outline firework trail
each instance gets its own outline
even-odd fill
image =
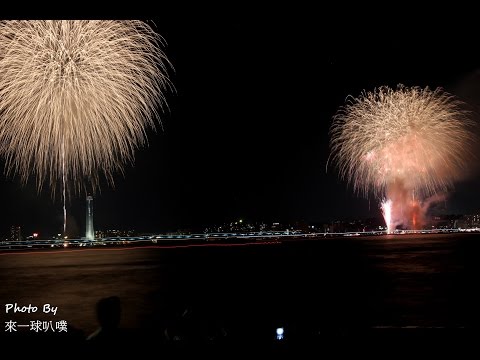
[[[469,146],[473,144],[473,125],[462,108],[463,103],[438,87],[434,92],[428,88],[422,89],[418,87],[409,88],[399,85],[396,90],[388,87],[381,87],[372,92],[363,92],[359,98],[352,98],[336,113],[330,132],[331,159],[338,165],[340,176],[353,186],[355,192],[366,196],[370,191],[379,198],[384,200],[382,207],[383,212],[387,203],[390,210],[390,220],[387,226],[391,231],[398,223],[416,229],[422,226],[425,213],[434,196],[451,189],[455,181],[461,178],[472,157]]]
[[[387,234],[391,234],[393,232],[392,215],[392,200],[390,199],[385,199],[381,201],[381,206],[383,217],[384,217],[387,229]]]
[[[147,128],[154,128],[159,111],[166,104],[164,93],[172,87],[167,75],[170,64],[162,49],[162,38],[146,23],[139,21],[89,21],[55,20],[51,21],[0,21],[0,155],[5,159],[5,175],[18,175],[25,184],[31,174],[35,177],[39,192],[46,181],[50,184],[53,194],[58,183],[68,184],[68,192],[94,191],[98,187],[101,174],[113,185],[113,174],[134,161],[134,151],[145,144]]]

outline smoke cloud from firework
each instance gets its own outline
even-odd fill
[[[146,142],[146,129],[155,126],[158,112],[165,103],[164,92],[172,87],[166,73],[169,63],[162,49],[162,38],[146,23],[139,21],[89,21],[56,20],[52,21],[0,21],[0,155],[4,158],[6,175],[18,175],[25,183],[31,174],[36,177],[39,191],[45,182],[49,182],[53,190],[60,185],[70,184],[76,192],[98,187],[100,174],[113,183],[113,174],[134,160],[134,151]]]
[[[444,196],[463,175],[473,157],[471,147],[474,142],[473,124],[469,119],[462,103],[452,95],[439,88],[433,91],[428,88],[406,87],[399,85],[396,90],[385,86],[376,89],[372,92],[364,92],[357,98],[350,97],[345,105],[336,113],[330,132],[331,158],[337,166],[341,177],[353,186],[355,192],[368,196],[370,192],[383,201],[381,206],[384,213],[388,201],[390,209],[390,223],[386,226],[393,230],[398,224],[413,229],[419,229],[424,225],[426,212],[432,203],[443,200]]]

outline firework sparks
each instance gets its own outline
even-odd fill
[[[381,203],[382,215],[383,213],[384,218],[387,228],[387,234],[391,234],[394,230],[392,225],[392,201],[389,199],[384,199]]]
[[[460,101],[440,89],[432,91],[428,88],[423,89],[416,87],[409,88],[400,85],[396,90],[386,87],[381,87],[372,92],[364,92],[359,98],[352,98],[335,116],[331,131],[331,152],[333,161],[338,165],[340,176],[353,186],[355,192],[367,195],[371,190],[377,197],[389,199],[390,219],[387,223],[390,231],[397,223],[419,229],[426,209],[421,199],[430,205],[432,196],[448,191],[468,166],[472,155],[468,148],[473,140],[472,124],[468,119]]]
[[[167,75],[167,70],[170,65],[162,49],[162,38],[146,23],[139,21],[0,21],[0,154],[5,160],[6,175],[17,175],[26,183],[30,175],[36,176],[38,190],[48,181],[54,191],[58,184],[70,184],[68,190],[79,191],[98,188],[100,174],[113,184],[113,174],[134,160],[134,151],[145,144],[147,127],[154,128],[159,111],[165,104],[164,92],[172,87]]]

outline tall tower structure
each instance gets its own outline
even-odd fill
[[[93,197],[91,196],[87,196],[86,201],[86,231],[85,238],[88,240],[94,240],[94,236],[93,217]]]

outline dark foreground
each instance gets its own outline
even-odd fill
[[[97,249],[0,255],[0,297],[2,325],[9,321],[27,325],[37,320],[55,323],[64,319],[68,324],[68,332],[48,331],[31,331],[28,327],[18,328],[16,332],[2,331],[0,338],[2,346],[35,343],[51,349],[67,344],[71,349],[81,351],[97,350],[83,339],[98,327],[95,315],[95,303],[102,298],[118,295],[122,306],[120,329],[109,349],[113,350],[132,349],[176,350],[191,346],[197,346],[236,352],[251,347],[262,347],[268,350],[306,349],[310,352],[361,353],[380,352],[385,348],[408,352],[421,350],[430,353],[469,351],[479,352],[475,346],[480,334],[480,296],[477,287],[480,283],[480,236],[469,234],[411,235],[339,239],[298,240],[274,244],[236,246],[216,246],[172,248],[153,248]],[[6,313],[5,304],[38,306],[37,313]],[[56,315],[42,313],[44,303],[59,307]],[[284,340],[276,340],[277,327],[284,327]]]

